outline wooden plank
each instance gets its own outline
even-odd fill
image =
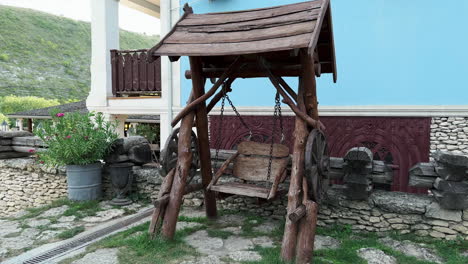
[[[288,25],[283,25],[266,28],[259,28],[261,29],[252,28],[254,29],[246,28],[241,31],[217,32],[213,32],[207,33],[203,32],[183,31],[175,31],[174,34],[167,38],[165,42],[166,44],[171,43],[182,43],[186,44],[191,43],[218,43],[241,42],[261,40],[278,38],[307,33],[312,33],[316,21],[309,21]]]
[[[306,2],[295,5],[285,6],[280,7],[272,9],[262,10],[251,12],[226,13],[220,14],[191,14],[184,19],[177,24],[181,26],[204,25],[217,25],[231,23],[236,23],[246,21],[250,21],[273,17],[277,17],[295,13],[300,12],[306,10],[317,9],[321,7],[322,1],[314,1],[312,2]]]
[[[320,13],[318,16],[318,18],[314,31],[317,34],[313,34],[308,45],[308,53],[310,56],[314,53],[319,37],[319,33],[321,30],[324,19],[325,14],[330,4],[330,0],[322,0],[323,5],[321,6]]]
[[[270,156],[270,152],[271,144],[269,143],[263,143],[251,141],[244,141],[239,144],[238,145],[238,151],[240,154],[247,155],[255,155]],[[286,145],[278,144],[273,144],[273,149],[272,156],[277,158],[281,158],[288,157],[289,155],[289,149]]]
[[[120,53],[117,57],[117,84],[116,91],[124,91],[124,81],[125,79],[123,61],[124,59],[122,55]]]
[[[307,33],[274,39],[274,41],[270,40],[263,40],[246,42],[228,43],[200,44],[167,44],[163,45],[152,54],[154,55],[165,55],[169,56],[173,55],[182,56],[210,56],[233,55],[249,54],[275,51],[288,50],[307,47],[310,34]]]
[[[236,160],[234,164],[233,172],[233,176],[244,180],[253,181],[267,181],[268,167],[269,161],[269,157],[249,156],[239,155]],[[270,177],[269,182],[274,182],[275,177],[287,164],[289,160],[289,157],[285,158],[275,158],[272,160]]]
[[[34,136],[29,136],[25,137],[16,137],[12,139],[12,145],[21,146],[45,146],[45,145],[42,140],[38,137]]]
[[[157,62],[158,61],[153,61],[153,62],[148,64],[147,67],[147,90],[150,91],[156,91],[156,85],[155,78],[156,70],[155,65]]]
[[[0,159],[10,159],[15,158],[26,157],[31,155],[31,153],[13,152],[0,152]]]
[[[145,52],[143,52],[139,54],[139,90],[142,91],[147,91],[148,89],[148,80],[147,73],[149,64],[147,62],[147,56]]]
[[[224,184],[212,185],[211,190],[223,193],[235,194],[244,196],[255,197],[266,199],[267,199],[270,191],[270,189],[254,185],[249,184],[235,183],[222,183]]]
[[[131,54],[127,53],[123,57],[125,61],[124,64],[124,87],[122,91],[132,91],[133,89],[133,78],[132,74],[133,68],[132,58]]]
[[[306,4],[304,3],[308,1],[305,1],[301,3],[295,3],[284,5],[275,6],[271,6],[267,7],[250,9],[242,10],[227,11],[221,12],[213,12],[207,13],[204,15],[213,15],[226,14],[245,13],[249,12],[253,12],[270,9],[284,8],[288,6],[296,5],[301,4]],[[309,1],[307,2],[311,2],[313,1]]]
[[[154,75],[155,91],[161,91],[161,59],[159,56],[158,58],[154,60],[153,65],[154,63]]]
[[[135,91],[140,91],[139,74],[139,58],[138,53],[134,53],[132,56],[132,90]]]

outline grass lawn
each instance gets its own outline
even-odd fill
[[[234,234],[220,229],[231,225],[208,220],[203,217],[194,218],[181,216],[179,221],[200,223],[197,227],[183,229],[177,232],[174,241],[168,241],[159,237],[153,241],[149,239],[147,233],[148,223],[134,227],[128,230],[105,239],[88,247],[85,254],[61,262],[66,264],[100,248],[120,248],[119,259],[120,263],[162,263],[179,263],[194,256],[200,255],[196,250],[185,243],[183,238],[199,230],[206,229],[210,237],[226,238]],[[324,228],[318,227],[317,234],[329,236],[337,239],[342,243],[339,249],[320,250],[314,251],[314,263],[323,264],[333,263],[352,264],[367,263],[357,255],[356,250],[366,247],[371,247],[383,250],[386,254],[394,256],[400,264],[422,264],[431,262],[420,261],[413,257],[406,256],[379,243],[378,239],[382,237],[375,233],[352,232],[350,226],[343,225]],[[277,228],[268,234],[253,230],[255,227],[266,223],[268,219],[253,215],[243,215],[244,219],[239,236],[249,238],[268,235],[274,242],[274,248],[262,248],[258,246],[254,248],[262,257],[262,261],[246,262],[240,262],[246,264],[274,264],[287,263],[280,260],[281,240],[283,233],[283,223],[279,224]],[[395,233],[390,233],[386,236],[399,240],[408,240],[419,243],[425,243],[427,248],[434,249],[448,264],[463,264],[468,263],[468,258],[461,256],[460,253],[468,249],[468,241],[459,240],[451,241],[445,241],[415,237],[411,235],[399,235]],[[231,214],[232,212],[225,211],[221,214]],[[222,258],[223,261],[229,262],[228,258]],[[231,226],[235,226],[234,222]]]

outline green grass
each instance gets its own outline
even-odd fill
[[[67,239],[73,237],[82,232],[86,230],[85,229],[83,226],[79,226],[62,232],[57,235],[57,238],[62,239]]]
[[[195,250],[184,243],[183,238],[197,230],[206,229],[209,236],[225,239],[234,234],[219,229],[228,226],[235,226],[228,223],[221,224],[203,217],[193,217],[180,216],[179,221],[202,223],[202,226],[177,231],[174,240],[168,241],[158,237],[154,240],[150,240],[147,233],[148,223],[130,229],[121,233],[114,235],[88,247],[87,254],[100,248],[120,248],[119,263],[178,263],[187,258],[199,255]],[[379,249],[396,258],[399,264],[429,264],[430,262],[423,261],[402,254],[383,245],[378,241],[382,236],[375,233],[369,233],[353,232],[350,226],[344,225],[337,225],[328,227],[317,227],[317,234],[334,237],[342,243],[339,249],[318,250],[314,252],[314,263],[319,264],[333,263],[338,264],[365,264],[366,262],[357,255],[356,251],[361,248],[371,247]],[[258,246],[254,248],[262,257],[262,261],[240,262],[244,264],[291,264],[281,260],[281,242],[283,234],[284,223],[280,222],[277,229],[268,234],[255,231],[255,227],[266,223],[269,219],[254,215],[241,213],[245,218],[240,236],[247,237],[263,236],[267,235],[272,238],[275,244],[273,248],[262,248]],[[416,237],[410,234],[402,235],[395,233],[390,233],[387,235],[400,241],[409,240],[418,243],[424,243],[427,248],[432,249],[449,264],[463,264],[468,263],[468,258],[463,257],[459,254],[468,249],[468,241],[461,240],[447,241]],[[233,213],[229,211],[220,211],[221,215]],[[62,263],[71,263],[75,258]],[[223,260],[230,261],[227,258]]]
[[[34,95],[46,98],[69,99],[85,99],[90,89],[90,70],[91,38],[90,23],[78,21],[33,10],[0,5],[0,71],[4,72],[0,76],[0,97],[13,94],[20,96]],[[120,49],[139,49],[150,48],[156,44],[160,37],[154,36],[149,36],[120,30]]]

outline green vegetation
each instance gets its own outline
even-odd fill
[[[32,10],[5,6],[0,6],[0,73],[0,97],[9,95],[28,96],[37,96],[52,99],[85,99],[90,89],[90,69],[91,41],[90,24]],[[150,36],[124,31],[120,31],[120,49],[140,49],[149,48],[157,43],[159,36]]]
[[[52,119],[43,121],[42,126],[34,131],[37,136],[39,136],[48,147],[45,151],[37,153],[41,163],[54,166],[59,165],[85,165],[95,163],[102,159],[109,153],[112,143],[119,137],[115,132],[116,123],[105,121],[102,113],[81,113],[77,112],[69,113],[60,113],[59,110],[52,110],[51,115]]]
[[[11,95],[10,96],[0,97],[0,113],[8,114],[36,109],[42,108],[59,105],[61,102],[56,99],[47,99],[39,97],[33,96],[28,96],[22,97]]]
[[[211,221],[204,217],[193,218],[180,215],[179,221],[202,223],[201,227],[189,228],[177,231],[174,241],[169,241],[159,238],[150,241],[147,234],[148,223],[130,229],[121,233],[109,237],[95,244],[88,247],[86,252],[72,259],[67,259],[61,263],[70,263],[88,253],[101,248],[121,248],[122,252],[119,256],[119,262],[124,263],[178,263],[190,256],[196,256],[200,254],[183,242],[183,238],[197,230],[206,229],[209,235],[213,237],[219,237],[224,239],[232,234],[219,229],[232,224],[221,224],[217,222]],[[379,248],[387,254],[395,257],[400,264],[427,264],[431,263],[404,255],[383,245],[378,241],[381,236],[376,233],[369,233],[353,232],[350,226],[341,225],[326,227],[317,227],[317,234],[333,237],[341,242],[340,248],[336,249],[315,250],[314,255],[314,263],[323,264],[333,263],[338,264],[365,264],[366,262],[357,255],[356,250],[366,247]],[[280,259],[282,231],[285,223],[280,223],[278,229],[269,234],[253,232],[253,227],[262,225],[270,220],[266,218],[247,214],[242,214],[245,218],[240,235],[244,237],[261,236],[270,236],[275,243],[273,248],[264,248],[257,246],[253,249],[262,256],[262,261],[240,262],[244,264],[288,264]],[[460,253],[468,249],[468,241],[461,240],[447,241],[416,237],[410,234],[402,235],[395,233],[390,233],[387,235],[400,241],[407,240],[419,243],[424,243],[426,247],[432,249],[449,264],[461,264],[468,263],[468,258],[461,256]],[[222,210],[221,214],[234,214],[231,212]]]
[[[67,239],[73,237],[78,234],[84,231],[86,231],[85,230],[84,226],[79,226],[68,230],[64,231],[61,233],[57,235],[57,238],[63,239]]]

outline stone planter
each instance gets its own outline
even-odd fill
[[[117,195],[115,198],[111,200],[110,204],[115,205],[124,206],[122,205],[127,205],[133,202],[125,196],[130,190],[132,185],[133,179],[132,171],[133,163],[117,163],[109,165],[109,171],[111,183],[113,188],[113,192]]]
[[[81,201],[92,200],[96,200],[102,197],[102,179],[101,175],[102,167],[101,163],[93,163],[95,164],[81,165],[67,165],[66,168],[67,173],[68,193],[68,198],[71,200]]]

